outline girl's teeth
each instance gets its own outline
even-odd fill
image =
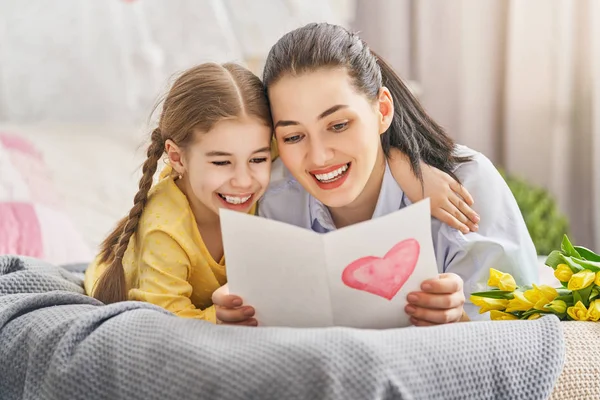
[[[227,202],[231,204],[242,204],[246,202],[250,199],[251,195],[243,197],[239,197],[222,195],[222,196],[226,201]]]
[[[337,177],[343,173],[348,169],[348,165],[347,164],[343,166],[334,171],[330,172],[326,174],[316,174],[315,177],[320,181],[328,181],[332,180]]]

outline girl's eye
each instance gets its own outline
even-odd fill
[[[267,161],[269,159],[266,157],[263,157],[259,158],[254,158],[249,161],[252,163],[263,163]]]
[[[332,125],[331,129],[335,132],[340,132],[344,131],[347,127],[348,126],[348,122],[343,122],[333,125]]]
[[[217,166],[223,166],[228,165],[231,163],[228,161],[214,161],[211,163]]]
[[[297,134],[295,135],[289,136],[283,139],[284,143],[288,143],[291,144],[299,142],[303,137],[303,135]]]

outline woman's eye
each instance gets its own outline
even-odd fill
[[[267,161],[269,159],[266,157],[262,157],[260,158],[254,158],[250,160],[252,164],[253,163],[263,163]]]
[[[331,129],[335,132],[340,132],[346,129],[348,125],[348,122],[342,122],[344,123],[340,123],[333,125],[332,125]]]
[[[228,161],[214,161],[211,163],[217,166],[223,166],[228,165],[231,163]]]
[[[296,143],[300,141],[303,137],[303,135],[297,134],[295,135],[289,136],[283,139],[284,143]]]

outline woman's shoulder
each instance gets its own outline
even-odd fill
[[[481,153],[464,146],[457,146],[455,153],[457,156],[470,157],[470,161],[462,162],[455,168],[454,172],[461,183],[469,192],[475,201],[474,207],[475,211],[479,213],[481,219],[480,228],[485,225],[484,221],[494,221],[498,218],[507,218],[519,214],[518,206],[510,189],[504,179],[490,159]]]
[[[271,181],[264,195],[259,201],[258,214],[263,217],[293,224],[308,207],[309,195],[305,190],[294,178],[283,164],[279,158],[273,162]]]
[[[469,185],[480,183],[485,184],[487,180],[491,179],[491,181],[487,181],[487,184],[503,183],[504,181],[496,168],[489,158],[484,155],[484,154],[463,145],[456,145],[454,155],[460,157],[469,157],[470,160],[459,164],[455,167],[454,172],[464,186],[469,190]]]

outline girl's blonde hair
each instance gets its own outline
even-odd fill
[[[107,264],[107,268],[96,283],[93,290],[93,296],[106,304],[127,300],[127,285],[122,260],[128,246],[130,239],[137,229],[159,161],[165,151],[165,142],[168,138],[183,149],[193,142],[195,131],[207,132],[218,122],[224,119],[235,118],[246,116],[258,118],[268,126],[272,124],[269,106],[260,79],[244,67],[231,63],[222,64],[206,63],[187,70],[176,80],[165,98],[158,126],[151,134],[151,140],[147,152],[147,158],[142,167],[143,175],[139,182],[139,189],[134,198],[134,204],[128,215],[120,221],[114,230],[102,243],[98,263]]]

